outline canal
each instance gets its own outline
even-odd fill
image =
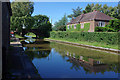
[[[23,46],[23,48],[25,52],[25,54],[27,54],[32,62],[36,68],[38,72],[39,75],[43,78],[118,78],[118,73],[120,73],[120,72],[118,72],[119,65],[118,64],[118,55],[107,53],[109,52],[105,52],[94,50],[89,49],[81,47],[71,46],[73,45],[64,44],[53,42],[51,42],[39,39],[34,39],[30,40],[26,39],[27,40],[22,39],[21,42]]]

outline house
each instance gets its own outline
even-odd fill
[[[96,26],[101,27],[105,27],[106,23],[107,25],[112,18],[113,20],[113,18],[101,12],[94,10],[94,11],[89,13],[83,14],[82,14],[79,16],[75,18],[71,18],[73,19],[68,23],[66,27],[66,31],[77,31],[90,32],[94,32],[95,31],[95,27],[98,27]]]

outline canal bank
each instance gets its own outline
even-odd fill
[[[14,38],[13,41],[15,41],[10,43],[10,47],[7,55],[6,73],[4,78],[5,80],[10,79],[33,79],[31,80],[37,79],[41,79],[41,78],[37,71],[35,67],[29,58],[24,52],[22,45],[18,38]]]
[[[106,51],[113,52],[113,54],[115,54],[120,55],[119,52],[120,54],[120,50],[108,48],[99,47],[88,45],[81,44],[77,43],[70,42],[59,40],[52,39],[46,38],[45,40],[49,41],[62,43],[71,45],[84,47],[93,49]]]

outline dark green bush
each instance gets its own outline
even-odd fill
[[[95,32],[117,32],[112,28],[110,28],[106,26],[107,27],[95,27]]]
[[[118,32],[120,29],[120,20],[118,19],[113,19],[115,20],[110,20],[109,25],[107,25],[105,26],[111,28],[115,31]]]
[[[70,39],[80,41],[96,42],[99,42],[107,44],[116,45],[118,44],[118,32],[64,32],[66,31],[62,32],[61,31],[59,32],[50,32],[50,37],[53,38],[58,38],[62,39],[63,38],[67,40],[68,39]]]

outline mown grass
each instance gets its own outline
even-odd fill
[[[67,39],[55,38],[44,38],[47,39],[51,39],[56,40],[69,42],[82,44],[86,45],[90,45],[93,46],[106,48],[117,49],[118,51],[118,45],[106,45],[105,43],[93,42],[81,41],[71,39]]]
[[[33,33],[29,33],[25,34],[28,36],[35,37],[37,36]]]
[[[18,38],[25,38],[17,34],[15,34],[15,37]]]

